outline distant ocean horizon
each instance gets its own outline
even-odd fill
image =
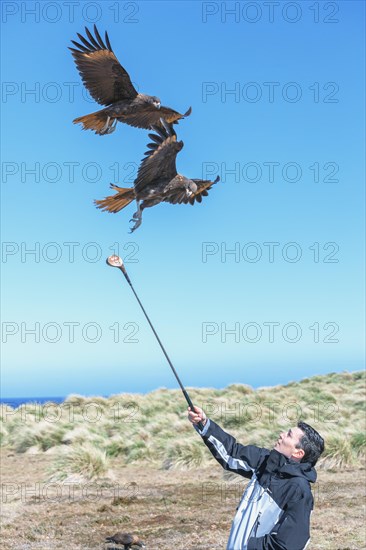
[[[84,394],[76,392],[71,392],[64,396],[18,397],[0,397],[0,405],[2,404],[11,406],[12,408],[16,408],[28,403],[33,403],[41,405],[48,403],[62,404],[70,395],[80,395],[85,398],[98,397],[107,398],[117,393],[113,392],[106,394],[91,393]],[[161,389],[168,390],[170,389],[175,390],[179,389],[176,387],[159,386],[158,388],[141,391],[129,391],[128,394],[142,395]],[[360,369],[353,370],[331,371],[333,372],[310,375],[310,377],[317,376],[324,376],[336,374],[351,374],[363,371]],[[269,387],[277,385],[272,381],[268,381],[267,385],[259,384],[251,384],[250,386],[255,390],[262,387]],[[283,381],[281,385],[287,385],[295,380],[291,379],[286,382]],[[198,389],[202,387],[208,389],[208,386],[195,386],[194,388]],[[295,381],[300,382],[305,378],[301,377]],[[222,386],[215,389],[225,389]],[[238,382],[232,382],[231,384],[240,383]],[[117,394],[124,392],[121,391]]]
[[[40,404],[41,405],[50,402],[58,404],[65,402],[66,396],[64,397],[18,397],[0,398],[0,404],[4,404],[12,407],[13,408],[17,408],[23,404],[32,403]]]

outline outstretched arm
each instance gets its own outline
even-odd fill
[[[268,450],[252,445],[244,445],[237,443],[235,438],[226,432],[214,422],[207,418],[203,410],[196,406],[194,411],[188,410],[188,418],[193,424],[214,457],[224,468],[249,478],[251,477],[254,470],[258,467],[269,452]],[[197,427],[199,421],[205,426],[201,432]]]

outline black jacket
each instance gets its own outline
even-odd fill
[[[251,480],[244,493],[234,518],[226,550],[304,550],[310,539],[310,516],[313,506],[313,499],[309,482],[316,482],[316,472],[309,463],[299,463],[287,458],[276,450],[270,450],[251,445],[245,446],[237,443],[235,439],[211,420],[208,420],[202,432],[196,428],[216,460],[226,469],[237,473]]]

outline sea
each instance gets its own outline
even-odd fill
[[[59,404],[64,402],[66,398],[64,397],[16,397],[12,398],[10,397],[8,398],[0,398],[0,404],[4,404],[12,407],[13,408],[17,408],[23,404],[32,403],[40,404],[40,405],[51,402],[54,403]]]

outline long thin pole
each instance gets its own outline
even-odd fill
[[[107,264],[113,267],[118,267],[123,274],[134,294],[149,324],[169,364],[178,383],[188,404],[192,411],[196,410],[190,398],[188,393],[182,383],[157,333],[152,323],[139,298],[134,288],[121,258],[115,255],[114,255],[107,258]],[[203,426],[201,422],[197,423],[199,430],[203,430]]]

